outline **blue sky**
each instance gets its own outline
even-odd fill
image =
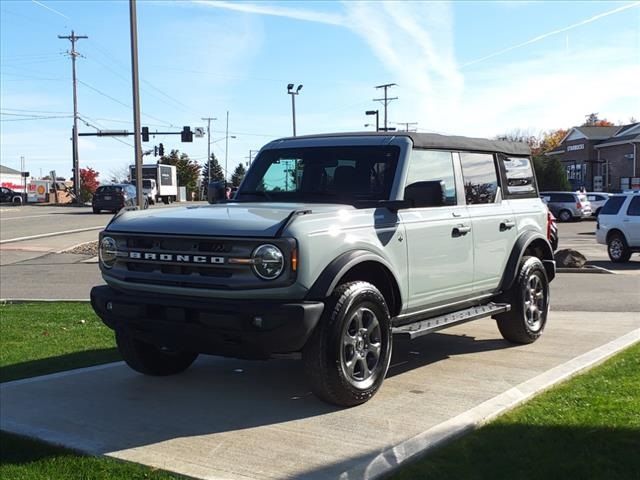
[[[361,130],[374,120],[363,112],[382,107],[371,99],[382,96],[373,86],[396,82],[389,94],[400,98],[389,104],[389,122],[416,122],[420,131],[491,137],[515,129],[534,132],[579,124],[590,111],[619,123],[640,115],[640,2],[312,2],[215,2],[185,1],[138,1],[138,33],[140,65],[142,124],[159,130],[178,130],[184,125],[205,126],[200,117],[217,117],[212,130],[213,150],[224,166],[226,110],[229,118],[229,171],[269,140],[291,134],[291,103],[285,87],[289,83],[305,85],[296,100],[298,134]],[[71,166],[71,60],[63,54],[71,45],[56,35],[68,35],[71,29],[90,38],[78,41],[78,100],[81,117],[98,128],[132,130],[130,71],[129,12],[127,1],[0,1],[1,162],[17,169],[23,154],[32,174],[52,170],[69,177]],[[80,140],[80,165],[96,168],[104,179],[133,161],[132,137],[122,139],[85,137]],[[206,157],[206,138],[181,145],[178,137],[158,137],[143,148],[162,142],[166,149],[176,148],[203,162]],[[96,131],[82,122],[80,132]]]

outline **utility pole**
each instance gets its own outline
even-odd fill
[[[226,114],[226,125],[225,146],[225,190],[227,185],[228,165],[228,145],[229,133],[228,135],[229,129],[228,131],[229,125],[229,111],[227,111]]]
[[[384,98],[374,99],[372,100],[382,102],[384,106],[384,131],[387,131],[388,124],[387,123],[387,107],[390,102],[394,100],[398,99],[398,97],[388,97],[388,89],[393,86],[398,86],[394,83],[389,83],[391,84],[386,84],[377,86],[374,88],[379,89],[384,88]]]
[[[205,117],[200,119],[208,121],[207,126],[207,162],[208,168],[207,189],[208,192],[208,186],[211,180],[211,154],[210,150],[211,144],[211,138],[210,134],[211,128],[210,128],[212,120],[217,120],[217,118]]]
[[[417,130],[413,127],[416,126],[417,126],[418,122],[396,122],[397,125],[404,125],[405,127],[404,131],[408,132],[411,131],[415,131]],[[412,126],[412,130],[409,130],[409,127]]]
[[[250,149],[249,152],[249,156],[244,158],[248,158],[248,167],[250,167],[253,160],[253,153],[258,153],[259,151],[260,150],[256,150]]]
[[[89,36],[81,35],[76,35],[72,29],[71,36],[66,36],[58,35],[58,39],[67,39],[71,41],[71,51],[67,52],[72,60],[73,101],[74,117],[74,122],[72,134],[72,154],[73,166],[74,186],[75,202],[79,204],[80,202],[80,184],[78,146],[78,120],[77,97],[76,61],[76,57],[80,55],[75,49],[75,44],[78,39],[87,39]]]
[[[130,14],[131,59],[132,73],[133,116],[134,124],[135,172],[136,170],[136,195],[139,209],[144,209],[145,200],[143,196],[142,165],[141,132],[140,112],[139,91],[138,59],[137,38],[137,27],[136,0],[129,0]]]

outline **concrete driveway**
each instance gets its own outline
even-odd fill
[[[458,433],[470,425],[493,416],[539,390],[603,358],[624,345],[640,340],[640,316],[636,313],[553,312],[543,339],[531,345],[514,347],[501,339],[492,319],[481,320],[421,338],[413,343],[395,346],[393,365],[380,393],[369,403],[352,409],[337,409],[321,402],[311,395],[304,380],[300,361],[292,359],[253,362],[202,356],[191,369],[179,376],[153,379],[134,373],[121,363],[0,385],[0,424],[2,429],[40,438],[95,454],[104,454],[205,479],[246,479],[301,478],[308,479],[371,478],[385,472],[447,435]]]

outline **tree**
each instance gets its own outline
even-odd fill
[[[233,173],[231,178],[231,182],[234,187],[238,187],[242,181],[246,173],[246,169],[242,163],[240,163],[236,168]]]
[[[114,168],[109,171],[109,178],[111,182],[116,183],[123,183],[128,181],[130,173],[129,166],[128,164],[123,164]]]
[[[599,119],[597,111],[596,113],[591,113],[585,116],[585,122],[580,126],[595,126],[599,127],[614,126],[613,123],[605,119]]]
[[[197,184],[200,174],[201,166],[193,160],[189,158],[188,154],[184,153],[180,153],[177,149],[173,149],[168,156],[162,156],[160,160],[161,164],[173,165],[176,166],[177,180],[179,186],[185,186],[187,191],[188,198],[191,194],[191,192],[197,191]]]
[[[211,153],[210,161],[206,164],[202,170],[202,174],[203,180],[202,184],[203,186],[203,194],[204,198],[207,198],[208,192],[208,188],[209,170],[211,167],[211,181],[224,181],[225,178],[223,170],[218,161],[214,153]]]
[[[570,191],[572,188],[570,183],[567,178],[566,172],[564,167],[558,158],[551,157],[546,160],[544,167],[542,182],[539,186],[539,190],[558,191]]]
[[[89,201],[99,185],[99,183],[97,180],[98,174],[100,173],[89,167],[85,168],[81,168],[79,172],[80,174],[81,185],[80,190],[80,199],[82,203]]]

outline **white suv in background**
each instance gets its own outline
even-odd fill
[[[640,251],[640,193],[630,193],[632,194],[613,195],[603,206],[598,217],[596,235],[598,243],[607,245],[608,254],[612,262],[620,263],[628,261],[632,253]]]

